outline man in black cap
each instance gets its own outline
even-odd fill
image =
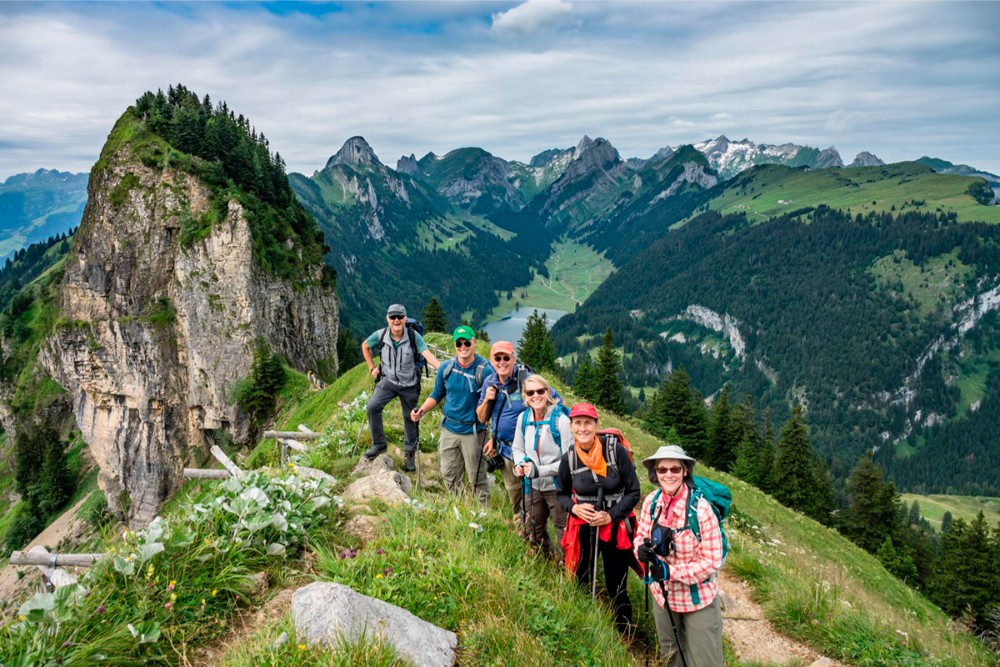
[[[411,328],[406,327],[406,310],[402,304],[392,304],[387,311],[387,326],[372,333],[361,345],[362,353],[372,375],[376,381],[375,389],[367,404],[367,410],[372,440],[372,447],[364,453],[367,459],[373,459],[387,450],[382,413],[384,407],[394,398],[399,397],[403,412],[405,471],[415,471],[415,457],[419,441],[418,424],[407,417],[416,408],[420,393],[420,376],[418,356],[424,357],[431,368],[436,369],[441,364],[429,350],[422,336]],[[373,356],[380,356],[380,366],[375,366]]]

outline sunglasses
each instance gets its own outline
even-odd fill
[[[523,393],[526,396],[530,398],[536,395],[544,395],[548,390],[544,388],[540,389],[534,389],[524,390]]]
[[[512,359],[509,355],[494,355],[492,360],[499,362],[501,361],[508,362]]]
[[[388,319],[393,321],[397,321],[405,319],[405,316],[395,315],[391,315],[393,316],[388,316]]]
[[[471,341],[464,339],[460,339],[455,342],[455,348],[472,347],[473,343]]]
[[[674,474],[681,474],[686,469],[682,466],[668,466],[663,467],[657,467],[655,470],[657,474],[665,474],[669,473]]]

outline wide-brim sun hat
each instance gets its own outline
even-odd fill
[[[655,465],[656,461],[667,459],[679,460],[685,462],[687,469],[687,475],[691,474],[696,463],[696,459],[690,456],[678,445],[661,446],[653,455],[643,459],[642,463],[651,474],[651,478],[653,478],[652,470]]]

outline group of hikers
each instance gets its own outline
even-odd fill
[[[454,494],[464,493],[466,478],[479,502],[490,504],[489,475],[500,470],[516,522],[540,553],[562,560],[579,584],[595,597],[597,559],[602,559],[605,585],[619,633],[631,633],[632,605],[627,589],[627,574],[632,568],[643,580],[654,600],[653,617],[664,664],[679,667],[713,667],[722,665],[722,624],[717,577],[724,558],[724,540],[718,516],[692,480],[696,461],[677,445],[663,446],[641,462],[654,489],[642,503],[638,518],[634,510],[641,500],[640,483],[627,440],[619,430],[599,428],[599,411],[588,402],[568,406],[545,378],[518,361],[511,341],[494,342],[488,360],[476,353],[476,333],[466,324],[453,329],[454,357],[440,363],[418,332],[408,326],[405,307],[396,303],[387,309],[387,326],[374,332],[362,344],[362,353],[376,384],[367,408],[372,444],[364,455],[372,460],[387,450],[381,412],[397,396],[403,409],[405,470],[415,470],[420,419],[441,405],[440,466],[445,486]],[[421,358],[437,372],[432,392],[419,406]],[[550,518],[557,540],[553,544],[549,534]]]

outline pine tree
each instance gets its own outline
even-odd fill
[[[690,386],[690,377],[682,366],[678,366],[661,384],[650,406],[650,419],[652,430],[663,438],[674,427],[679,437],[679,443],[689,455],[697,459],[704,459],[708,441],[707,414],[701,395]]]
[[[877,558],[886,570],[898,578],[906,582],[912,582],[917,577],[917,570],[912,560],[904,553],[896,549],[890,536],[886,536],[875,554]]]
[[[547,370],[556,370],[556,358],[555,345],[548,328],[546,317],[536,309],[528,318],[524,329],[518,343],[517,355],[519,360],[538,371]]]
[[[838,529],[847,537],[870,553],[875,553],[887,537],[897,537],[900,533],[898,523],[899,497],[892,482],[885,482],[881,468],[869,453],[860,459],[852,471],[847,481],[847,487],[849,495],[849,506],[840,512],[838,519]]]
[[[774,496],[783,504],[821,521],[829,519],[821,514],[824,501],[820,496],[822,490],[817,477],[813,449],[809,439],[802,406],[797,404],[793,409],[791,417],[782,428],[778,446],[778,456],[774,481]]]
[[[432,297],[425,306],[422,312],[422,320],[425,330],[429,332],[447,332],[448,328],[448,324],[443,307],[436,297]]]
[[[596,370],[593,366],[589,352],[585,350],[581,353],[582,359],[576,373],[573,384],[574,391],[584,400],[593,403],[597,401],[597,379]]]
[[[710,421],[708,463],[713,467],[728,472],[734,462],[739,441],[733,441],[734,428],[738,426],[735,421],[729,398],[729,386],[727,383],[723,388],[712,407]]]
[[[603,338],[603,344],[598,353],[596,371],[596,386],[597,394],[595,398],[598,405],[619,414],[626,414],[627,406],[624,394],[624,386],[620,378],[622,372],[621,359],[619,354],[614,345],[613,331],[608,327]]]

